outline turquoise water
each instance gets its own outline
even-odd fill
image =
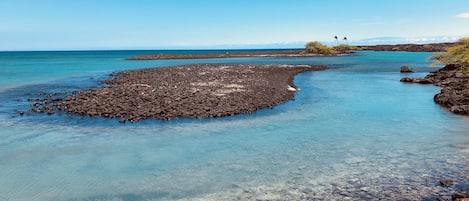
[[[433,69],[426,59],[430,53],[384,52],[362,52],[349,57],[291,58],[256,58],[154,61],[127,61],[122,59],[132,56],[159,52],[155,51],[87,51],[81,52],[0,52],[0,200],[124,200],[128,201],[141,200],[345,200],[407,199],[417,200],[450,194],[449,190],[438,186],[439,179],[454,179],[460,185],[469,183],[467,168],[469,161],[469,118],[452,114],[433,103],[433,95],[440,90],[435,86],[400,84],[399,66],[409,65],[418,71],[410,76],[421,77]],[[28,111],[30,103],[26,99],[40,97],[44,94],[88,88],[95,85],[115,71],[186,64],[192,63],[318,64],[331,66],[330,70],[306,73],[296,76],[295,84],[303,90],[296,94],[295,100],[268,110],[263,110],[253,114],[219,119],[163,121],[148,120],[135,124],[120,124],[115,120],[72,116],[64,114],[48,115],[34,114],[18,115],[18,111]]]

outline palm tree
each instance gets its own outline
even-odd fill
[[[336,42],[337,45],[338,43],[338,36],[336,36],[338,35],[334,36],[334,38]]]
[[[346,41],[347,46],[348,44],[348,38],[346,37],[344,37],[343,40]]]

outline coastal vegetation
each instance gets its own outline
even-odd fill
[[[345,44],[340,44],[342,45],[335,46],[332,48],[336,51],[342,53],[347,53],[349,51],[360,50],[360,48],[358,48],[358,47]]]
[[[305,53],[314,54],[329,55],[333,55],[337,54],[337,51],[317,41],[310,41],[312,42],[308,42],[305,46]]]
[[[467,73],[469,70],[469,38],[463,38],[459,40],[459,45],[452,47],[448,48],[446,52],[437,54],[429,58],[432,60],[436,60],[437,61],[433,64],[436,65],[455,65],[463,71]]]
[[[334,55],[347,53],[350,51],[355,50],[359,50],[359,48],[345,44],[338,45],[333,47],[329,47],[317,41],[311,41],[313,42],[308,42],[305,46],[304,54],[305,53],[311,54],[330,55]],[[344,40],[346,39],[345,37]]]

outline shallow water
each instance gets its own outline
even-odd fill
[[[450,195],[452,189],[438,187],[438,179],[454,179],[460,185],[469,183],[467,168],[469,161],[469,118],[452,114],[433,103],[433,95],[439,91],[438,87],[400,83],[399,66],[408,65],[419,71],[411,76],[421,77],[434,68],[430,68],[429,53],[379,52],[362,52],[349,57],[293,58],[255,58],[153,61],[126,61],[122,59],[143,53],[138,51],[124,51],[98,52],[20,52],[0,53],[0,200],[239,200],[364,199],[406,199],[413,200]],[[30,103],[26,99],[52,93],[87,88],[96,84],[113,71],[186,64],[190,63],[318,64],[331,66],[330,70],[304,73],[295,77],[295,84],[302,89],[292,101],[269,110],[263,110],[254,114],[217,119],[164,121],[148,120],[135,124],[120,124],[114,119],[79,117],[62,114],[50,115],[38,114],[19,116],[17,111],[28,111]]]

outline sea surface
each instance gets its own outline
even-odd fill
[[[405,76],[422,77],[435,69],[427,59],[433,53],[383,52],[358,52],[354,56],[302,58],[238,58],[191,60],[130,61],[123,59],[139,55],[166,53],[170,54],[229,52],[230,50],[210,51],[81,51],[59,52],[0,52],[0,201],[77,201],[202,200],[431,200],[438,196],[450,196],[452,192],[469,184],[469,118],[453,114],[433,102],[433,96],[441,89],[431,85],[404,84],[398,81]],[[83,117],[57,113],[53,115],[29,113],[30,99],[42,98],[48,94],[73,91],[97,86],[113,72],[146,68],[153,68],[196,63],[245,64],[297,64],[328,65],[330,70],[303,73],[295,77],[295,85],[301,88],[294,100],[273,108],[259,111],[254,114],[215,119],[182,120],[170,121],[147,120],[134,124],[121,124],[115,119]],[[399,74],[399,68],[404,65],[414,68],[418,72],[408,75]],[[456,184],[448,188],[437,185],[440,179],[453,179]],[[22,111],[27,113],[22,116],[18,113]]]

